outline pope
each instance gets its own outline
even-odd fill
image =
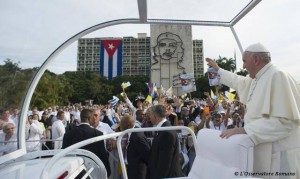
[[[220,75],[220,83],[237,90],[241,102],[246,105],[246,109],[244,119],[245,123],[244,127],[225,130],[219,136],[225,139],[237,134],[247,134],[255,144],[254,151],[254,162],[253,171],[260,173],[268,172],[290,174],[290,178],[300,178],[300,131],[299,127],[300,115],[299,111],[300,107],[300,91],[299,84],[287,73],[278,68],[271,63],[271,56],[269,51],[265,46],[260,43],[256,43],[247,47],[243,54],[243,66],[250,75],[246,77],[235,74],[220,68],[214,60],[206,58],[207,63]],[[257,177],[268,178],[277,178],[271,175],[265,176],[259,176]]]

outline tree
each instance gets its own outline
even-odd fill
[[[126,93],[129,99],[134,100],[137,95],[137,94],[141,93],[146,97],[148,94],[148,89],[145,83],[150,81],[150,78],[146,76],[119,76],[114,78],[113,78],[111,82],[114,87],[113,94],[118,95],[116,96],[120,97],[119,93],[123,92],[123,88],[122,90],[121,85],[124,82],[128,82],[128,80],[131,84],[131,86],[126,89],[125,90]]]
[[[12,59],[7,59],[3,62],[6,64],[0,66],[0,108],[7,108],[20,107],[22,102],[25,95],[25,93],[30,81],[34,75],[35,71],[34,69],[26,69],[22,70],[19,66],[20,62],[16,63],[14,63]]]
[[[57,75],[47,70],[46,70],[39,82],[36,88],[31,101],[31,106],[38,106],[44,108],[55,105],[65,105],[69,103],[68,99],[73,92],[73,89],[71,88],[69,83],[63,75]]]
[[[228,58],[224,57],[219,56],[219,57],[216,61],[219,66],[224,69],[229,71],[234,72],[236,71],[236,61],[232,58],[226,59]]]
[[[192,92],[191,94],[193,98],[205,98],[204,92],[208,92],[213,88],[209,86],[209,82],[208,80],[207,73],[205,73],[205,75],[195,81],[197,91]]]
[[[110,83],[105,77],[101,76],[97,73],[93,72],[67,72],[63,74],[69,83],[73,91],[72,95],[70,95],[69,99],[71,103],[82,103],[86,100],[90,99],[94,101],[94,103],[99,103],[103,104],[107,102],[110,98],[112,95],[113,87]]]

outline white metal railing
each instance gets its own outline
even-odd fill
[[[135,132],[139,132],[156,131],[161,131],[178,130],[188,130],[192,137],[194,144],[196,144],[196,137],[193,130],[185,126],[173,126],[171,127],[159,127],[141,128],[137,128],[129,129],[124,131],[118,136],[117,143],[118,152],[120,160],[122,171],[123,177],[124,179],[128,179],[127,173],[125,165],[124,158],[121,145],[121,141],[124,135],[128,133]],[[196,149],[197,145],[194,145],[195,149],[195,151],[197,151]]]
[[[159,131],[180,130],[188,130],[191,135],[194,144],[196,144],[196,137],[192,129],[189,128],[184,126],[174,126],[170,127],[160,127],[140,128],[136,128],[130,129],[120,132],[109,134],[104,135],[97,137],[92,138],[75,144],[64,149],[55,155],[48,161],[43,170],[40,178],[47,179],[49,178],[49,173],[52,168],[57,161],[71,152],[76,149],[78,149],[89,144],[100,141],[112,138],[117,138],[117,148],[121,165],[122,169],[123,179],[128,179],[122,149],[121,142],[124,135],[128,133],[137,132]],[[196,150],[197,145],[194,145],[194,146]]]

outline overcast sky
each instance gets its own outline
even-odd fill
[[[138,12],[136,6],[136,0],[91,0],[87,1],[77,0],[54,0],[48,1],[20,0],[0,1],[0,65],[5,59],[9,58],[16,62],[20,60],[20,67],[25,68],[29,68],[40,66],[51,53],[65,41],[82,30],[97,24],[116,19],[129,18],[138,18]],[[300,50],[300,21],[299,0],[263,0],[234,27],[239,37],[244,49],[249,45],[257,42],[261,42],[270,50],[273,63],[288,71],[294,76],[297,81],[300,81],[300,75],[299,71],[300,63],[300,57],[298,53]],[[183,2],[182,0],[148,0],[148,18],[160,18],[214,20],[229,20],[250,0],[228,0],[224,1],[212,0],[188,0]],[[238,68],[242,68],[241,54],[232,34],[230,28],[218,27],[213,27],[193,26],[192,31],[193,35],[193,39],[203,39],[204,43],[204,57],[216,58],[220,55],[229,58],[234,56],[234,50],[237,54],[237,64]],[[118,25],[96,31],[84,37],[115,37],[132,36],[137,37],[137,33],[142,32],[146,33],[150,36],[150,25]],[[59,74],[65,71],[75,71],[77,58],[77,42],[74,42],[61,53],[57,57],[49,66],[49,70]]]

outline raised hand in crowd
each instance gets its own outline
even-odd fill
[[[207,114],[204,112],[202,112],[201,115],[201,120],[197,127],[197,131],[201,130],[205,125],[205,128],[210,128],[209,124],[211,119],[211,115],[209,113]]]
[[[177,108],[181,108],[180,107],[182,104],[183,103],[181,99],[176,97],[175,99],[174,97],[174,104]]]

